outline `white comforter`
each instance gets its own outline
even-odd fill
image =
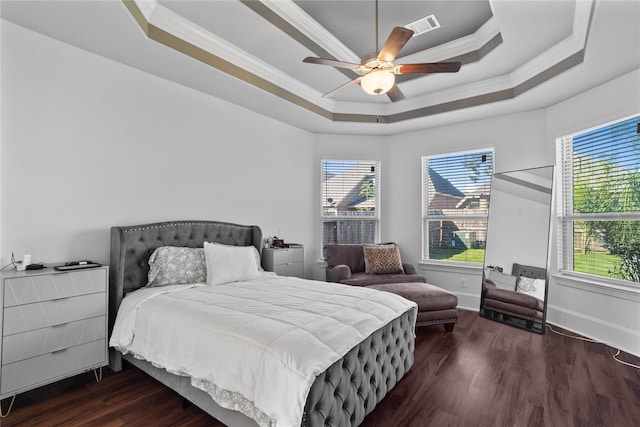
[[[264,273],[260,279],[213,286],[198,284],[139,289],[125,297],[119,310],[110,342],[111,346],[162,367],[172,373],[190,376],[193,385],[208,392],[221,406],[240,411],[253,418],[261,425],[300,426],[308,392],[316,376],[342,357],[352,348],[373,332],[408,310],[417,310],[416,304],[396,295],[369,289],[287,277]]]

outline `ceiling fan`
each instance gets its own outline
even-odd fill
[[[401,101],[404,96],[395,82],[395,74],[402,74],[452,73],[458,72],[461,66],[461,62],[448,62],[405,64],[394,65],[393,61],[399,52],[413,35],[414,31],[403,27],[395,27],[392,31],[379,53],[374,53],[363,58],[360,64],[339,61],[332,59],[309,57],[304,58],[302,62],[350,69],[361,72],[364,74],[323,95],[323,97],[329,96],[339,90],[355,85],[360,84],[364,91],[373,95],[387,94],[392,102]],[[378,0],[375,1],[376,38],[376,52],[378,52]]]

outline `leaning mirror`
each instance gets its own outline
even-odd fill
[[[540,333],[545,331],[548,280],[548,254],[552,200],[553,180],[553,166],[542,167],[494,174],[492,178],[485,257],[482,279],[482,287],[480,311],[481,316]]]

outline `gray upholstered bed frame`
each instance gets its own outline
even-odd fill
[[[413,326],[416,312],[409,311],[372,334],[317,377],[311,388],[305,406],[302,426],[354,426],[360,424],[364,418],[412,366],[415,341]],[[111,256],[109,280],[109,331],[111,332],[119,306],[125,294],[143,286],[147,283],[148,258],[155,249],[163,246],[202,247],[205,241],[241,246],[253,245],[261,251],[262,233],[259,227],[212,221],[175,221],[134,226],[111,228]],[[223,408],[216,404],[207,393],[191,386],[189,378],[171,374],[146,362],[110,349],[110,367],[116,372],[121,370],[123,358],[169,387],[226,425],[237,426],[257,426],[254,421],[241,413]]]
[[[513,263],[512,267],[512,271],[511,275],[517,278],[521,277],[525,277],[535,279],[541,279],[546,280],[546,269],[538,267],[524,265],[516,263]]]

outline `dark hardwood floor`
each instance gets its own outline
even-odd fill
[[[616,362],[612,358],[615,351],[605,345],[574,340],[548,331],[546,335],[539,335],[480,318],[477,313],[461,310],[458,323],[452,333],[444,333],[442,327],[418,328],[414,367],[365,420],[365,427],[424,426],[590,426],[626,427],[637,425],[640,419],[640,370]],[[91,373],[74,377],[18,396],[11,414],[0,422],[1,427],[24,426],[221,426],[216,421],[193,405],[182,410],[179,396],[132,366],[116,374],[105,368],[102,383],[96,383]],[[622,353],[618,358],[637,365],[640,358]],[[3,413],[7,409],[9,398],[2,401]]]

